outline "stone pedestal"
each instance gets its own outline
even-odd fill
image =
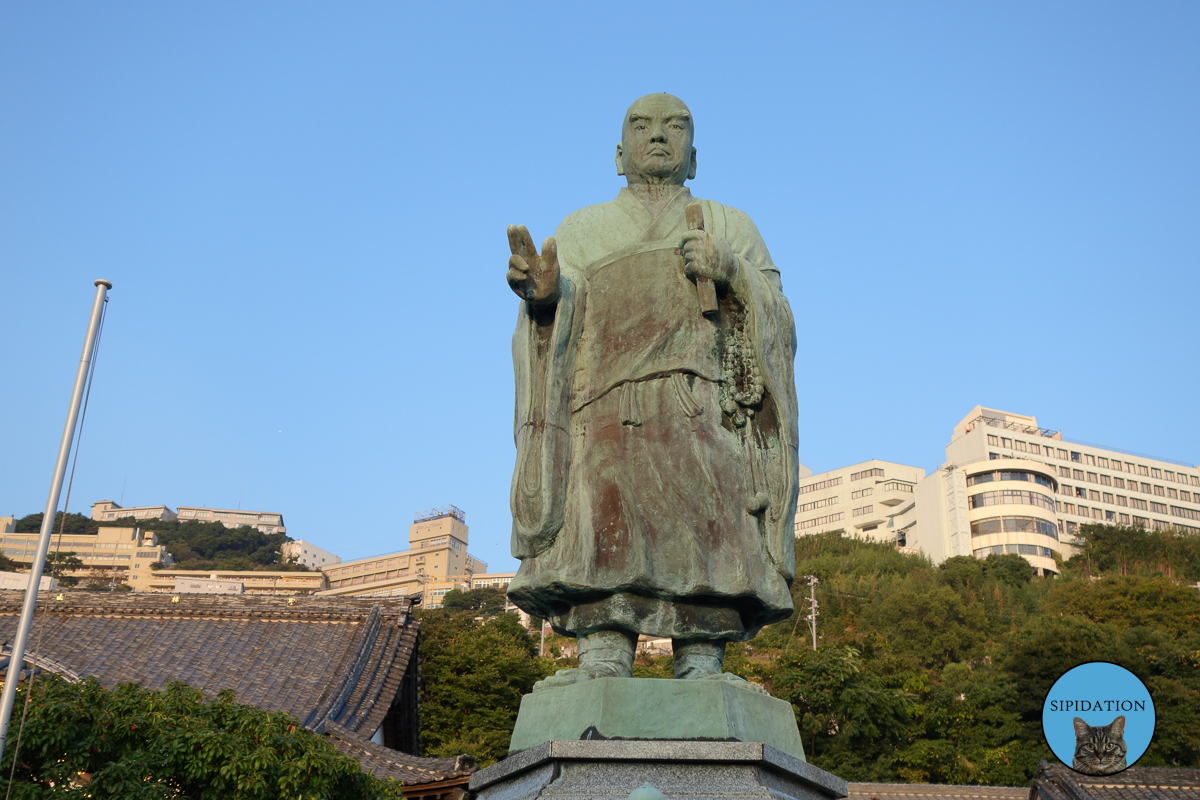
[[[803,761],[804,753],[791,704],[756,690],[743,683],[725,681],[618,678],[604,678],[528,694],[523,698],[509,749],[512,754],[552,740],[672,740],[763,743],[787,755]]]
[[[548,742],[512,755],[506,760],[472,775],[469,787],[477,800],[626,800],[637,789],[635,800],[654,798],[701,800],[831,800],[847,796],[846,781],[766,745],[757,742],[576,740]]]

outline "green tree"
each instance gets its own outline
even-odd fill
[[[475,621],[475,611],[419,610],[421,625],[421,670],[422,680],[421,717],[423,748],[425,755],[445,757],[466,753],[475,756],[483,767],[505,758],[522,696],[532,691],[533,684],[554,669],[550,661],[537,659],[537,641],[521,626],[516,614],[503,613],[482,622]]]
[[[506,595],[503,589],[495,587],[481,587],[464,592],[458,589],[451,590],[443,597],[442,608],[451,611],[475,611],[482,616],[494,616],[504,611],[506,604]]]
[[[122,798],[144,800],[185,797],[203,800],[234,797],[249,800],[292,800],[300,796],[333,800],[398,800],[403,796],[399,783],[373,778],[353,759],[338,752],[325,738],[304,728],[289,715],[237,704],[229,691],[207,701],[200,691],[176,682],[160,693],[124,683],[109,691],[92,678],[74,685],[52,676],[36,681],[17,749],[17,730],[28,687],[19,686],[14,719],[0,769],[6,778],[16,764],[11,796],[20,800],[50,798]]]
[[[60,511],[56,513],[53,529],[54,534],[76,535],[89,534],[94,534],[98,527],[98,523],[81,514],[69,513],[65,515],[66,520],[64,528],[64,512]],[[44,516],[43,512],[37,512],[23,517],[15,521],[14,532],[21,533],[39,533]]]
[[[73,587],[78,585],[80,578],[66,573],[75,571],[84,568],[84,563],[74,551],[52,551],[48,552],[44,568],[44,574],[54,577],[63,587]]]

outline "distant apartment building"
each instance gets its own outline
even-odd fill
[[[295,559],[296,563],[306,566],[312,569],[323,569],[341,563],[341,558],[304,540],[297,540],[284,543],[281,549],[281,554],[284,559]]]
[[[466,590],[471,589],[474,576],[486,573],[488,565],[468,553],[468,527],[465,523],[465,514],[454,505],[416,514],[409,531],[409,550],[343,562],[324,571],[329,578],[330,588],[321,594],[328,595],[366,597],[375,596],[422,596],[424,608],[440,607],[442,596],[455,588]]]
[[[836,530],[894,543],[899,547],[923,552],[936,563],[961,555],[1020,554],[1045,574],[1056,574],[1058,561],[1073,555],[1074,534],[1082,523],[1103,523],[1200,532],[1200,471],[1195,465],[1065,439],[1059,431],[1039,428],[1036,418],[977,406],[954,427],[945,464],[928,477],[921,468],[875,460],[812,476],[801,483],[796,522],[796,535]]]
[[[112,501],[106,500],[92,504],[91,519],[99,521],[108,521],[127,518],[144,519],[153,519],[171,521],[177,519],[177,514],[165,505],[125,508]]]
[[[193,519],[204,522],[220,522],[227,528],[246,526],[254,527],[264,533],[287,533],[281,514],[276,512],[249,511],[238,509],[227,509],[178,506],[178,518],[182,521]]]
[[[170,565],[170,557],[165,546],[158,544],[153,532],[144,532],[132,527],[101,527],[96,534],[54,535],[51,540],[51,551],[72,552],[83,561],[83,567],[67,573],[84,581],[115,581],[119,583],[127,583],[137,589],[139,581],[144,584],[151,571],[150,565],[159,562]],[[14,533],[10,531],[3,534],[0,544],[5,555],[21,564],[32,565],[39,537],[39,533]]]
[[[926,476],[923,469],[886,461],[873,460],[804,478],[800,481],[795,528],[796,535],[801,535],[830,530],[844,530],[866,535],[886,526],[898,507],[911,502],[916,485]]]
[[[318,593],[329,585],[323,572],[315,571],[180,570],[161,569],[153,572],[134,586],[135,591],[175,592],[180,581],[199,584],[227,582],[241,584],[245,594],[269,595],[308,595]]]
[[[179,506],[177,512],[164,505],[125,508],[112,501],[104,500],[93,504],[91,514],[92,520],[107,521],[129,518],[148,519],[213,522],[220,522],[228,528],[244,526],[254,527],[265,533],[286,533],[281,513],[199,507]]]

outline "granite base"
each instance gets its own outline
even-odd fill
[[[848,796],[844,780],[769,746],[752,742],[647,741],[573,741],[550,741],[521,752],[470,777],[470,789],[477,800],[626,800],[636,791],[633,800],[656,798],[698,800],[831,800]]]

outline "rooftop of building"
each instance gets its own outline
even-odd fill
[[[1133,767],[1112,775],[1095,776],[1083,775],[1062,765],[1042,760],[1028,795],[1031,800],[1200,800],[1200,769]]]
[[[403,706],[408,694],[413,741],[416,734],[415,655],[420,622],[410,615],[412,604],[408,598],[362,599],[335,597],[287,597],[63,591],[38,593],[36,650],[26,660],[71,680],[92,676],[108,687],[131,680],[148,689],[160,689],[171,681],[184,681],[211,696],[229,688],[240,702],[293,715],[311,730],[329,735],[334,744],[380,774],[423,783],[450,779],[474,767],[469,761],[419,758],[369,744],[369,739],[393,707]],[[8,642],[14,637],[24,593],[0,590],[0,638]]]
[[[939,784],[847,783],[848,795],[846,800],[930,800],[934,798],[945,800],[1028,800],[1030,790],[1025,787],[1003,787]]]

